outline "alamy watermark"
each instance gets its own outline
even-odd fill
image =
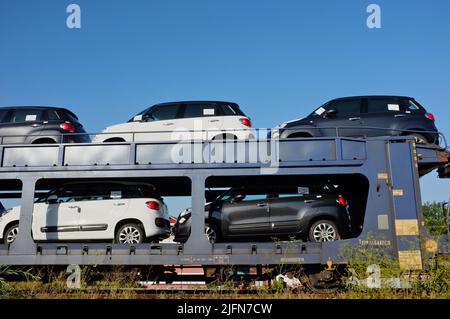
[[[66,23],[67,28],[72,29],[81,29],[81,9],[79,5],[77,4],[71,4],[67,6],[66,11],[66,12],[70,14],[67,16]]]
[[[371,14],[367,17],[366,24],[369,29],[380,29],[381,27],[381,7],[377,4],[371,4],[366,8],[367,13]]]

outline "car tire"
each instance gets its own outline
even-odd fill
[[[407,135],[407,136],[414,137],[416,141],[417,144],[426,144],[428,143],[428,139],[423,135],[419,133],[412,133]]]
[[[309,235],[308,239],[312,242],[326,242],[338,240],[340,238],[337,226],[333,221],[327,220],[318,220],[312,224],[309,230]]]
[[[115,237],[115,242],[119,244],[138,244],[143,243],[145,239],[145,235],[144,231],[140,225],[132,223],[128,223],[123,225],[117,230]]]
[[[220,238],[220,233],[217,226],[214,224],[206,224],[205,227],[205,234],[207,238],[208,241],[212,244],[219,242],[221,237]]]
[[[17,223],[12,225],[5,231],[4,236],[4,243],[6,244],[12,244],[17,237],[18,231],[18,223]]]

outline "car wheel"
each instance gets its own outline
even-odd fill
[[[205,234],[208,240],[211,244],[218,242],[220,236],[219,233],[218,228],[214,225],[207,225],[209,224],[205,225]]]
[[[6,231],[4,235],[4,243],[6,244],[10,244],[14,242],[17,237],[19,228],[18,224],[16,224],[11,226],[6,230]]]
[[[415,138],[417,144],[427,144],[428,142],[427,138],[423,135],[418,133],[412,133],[407,135]]]
[[[319,220],[312,224],[309,231],[309,240],[313,242],[328,242],[337,240],[339,237],[338,229],[335,223],[331,221],[327,220]]]
[[[125,244],[136,244],[143,243],[145,235],[144,234],[144,230],[143,232],[142,227],[136,224],[125,224],[118,229],[116,236],[116,243]]]

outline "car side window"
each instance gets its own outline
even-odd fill
[[[47,114],[48,120],[52,121],[56,121],[61,120],[61,119],[58,113],[56,112],[58,111],[52,110],[48,110]]]
[[[178,105],[168,105],[166,106],[158,106],[153,109],[152,110],[149,115],[151,115],[152,118],[148,120],[166,120],[175,119],[179,110],[180,106]]]
[[[121,199],[124,198],[123,189],[121,186],[117,185],[109,185],[99,184],[101,185],[91,184],[90,187],[88,199],[89,200],[97,201],[100,200]]]
[[[246,195],[244,199],[241,201],[252,201],[263,200],[267,199],[267,195],[265,194],[253,194],[251,195]]]
[[[206,104],[199,104],[195,103],[197,104],[187,104],[185,107],[184,118],[206,117],[211,116],[215,116],[219,115],[218,112],[218,108],[216,105]]]
[[[236,111],[229,105],[227,104],[223,104],[221,107],[223,115],[228,116],[238,115]]]
[[[122,198],[139,198],[143,197],[143,193],[140,187],[136,186],[125,186],[122,192]]]
[[[376,113],[397,112],[401,110],[400,104],[398,100],[396,99],[388,99],[383,98],[379,99],[370,99],[368,100],[367,109],[368,113]]]
[[[406,109],[404,110],[411,111],[419,111],[420,109],[419,105],[417,105],[414,101],[410,100],[402,100],[402,106]]]
[[[268,196],[271,198],[281,198],[279,199],[286,198],[301,197],[311,195],[312,190],[311,187],[307,186],[283,186],[285,187],[280,187],[276,189],[273,193]]]
[[[63,203],[79,201],[88,200],[88,194],[87,190],[79,188],[72,188],[70,189],[62,189],[56,192],[57,198],[56,203]]]
[[[346,100],[339,100],[330,105],[329,109],[332,109],[336,111],[336,116],[339,117],[345,117],[350,115],[357,114],[361,113],[361,100],[359,99],[350,99]]]
[[[4,119],[9,110],[7,109],[0,109],[0,124],[2,121],[3,123],[5,119]]]
[[[19,109],[15,110],[11,117],[10,123],[18,123],[29,122],[40,121],[42,118],[42,112],[41,110],[31,109]]]

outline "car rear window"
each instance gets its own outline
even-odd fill
[[[396,99],[381,98],[383,99],[370,99],[369,98],[367,108],[368,106],[368,113],[378,113],[391,112],[400,111],[401,107],[399,101]]]
[[[10,122],[14,123],[29,122],[38,121],[42,120],[42,111],[37,109],[18,109],[16,110],[15,110],[11,117],[11,118]]]
[[[77,117],[73,114],[72,113],[65,110],[58,110],[58,113],[59,117],[65,121],[68,121],[74,123],[78,123],[80,124],[78,117]]]

